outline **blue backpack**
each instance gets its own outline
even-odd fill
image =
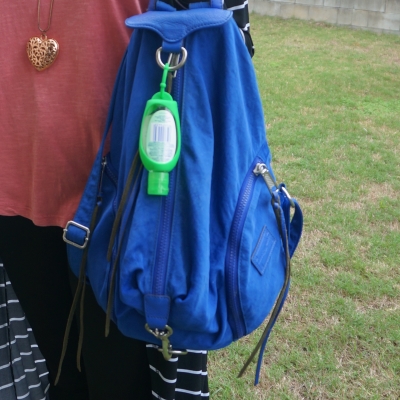
[[[289,196],[284,184],[277,185],[270,165],[271,155],[266,139],[264,117],[252,62],[231,12],[223,9],[217,0],[210,3],[196,3],[188,10],[178,11],[162,2],[149,6],[154,10],[127,19],[126,25],[134,30],[116,80],[103,141],[75,217],[66,226],[64,233],[71,268],[80,279],[74,302],[75,306],[85,289],[85,282],[89,282],[100,305],[124,335],[159,345],[166,359],[187,349],[210,350],[222,348],[257,329],[271,312],[270,320],[251,358],[260,351],[256,383],[266,342],[288,292],[290,279],[290,260],[300,239],[302,228],[302,215],[298,202]],[[154,151],[163,153],[168,162],[158,159],[152,164],[147,163],[144,153]],[[164,115],[164,120],[151,119],[157,113]],[[170,159],[164,147],[169,145]]]

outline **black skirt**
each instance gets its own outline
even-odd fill
[[[48,373],[45,361],[37,345],[29,323],[26,318],[17,298],[1,261],[0,262],[0,400],[15,400],[19,399],[36,400],[44,400],[48,398],[47,393],[49,388]]]

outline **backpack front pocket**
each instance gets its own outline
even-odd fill
[[[264,181],[257,172],[257,166],[265,162],[258,156],[253,162],[246,175],[241,188],[229,236],[225,265],[228,312],[228,318],[235,340],[251,332],[261,324],[271,310],[284,282],[285,270],[285,256],[282,246],[275,215],[271,203],[271,195]]]

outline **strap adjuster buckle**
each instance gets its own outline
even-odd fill
[[[66,226],[63,230],[63,240],[67,243],[71,245],[80,249],[84,249],[87,245],[89,239],[90,233],[90,229],[74,221],[68,221]],[[66,236],[68,232],[68,227],[73,226],[78,228],[84,231],[85,232],[85,236],[83,244],[81,245],[68,239],[67,238]]]

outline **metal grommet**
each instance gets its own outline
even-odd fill
[[[173,66],[170,66],[169,71],[175,71],[182,67],[185,63],[187,58],[187,50],[183,47],[181,47],[182,58],[178,64]],[[161,57],[162,47],[161,47],[157,49],[156,54],[156,60],[158,65],[163,69],[165,66],[166,65],[162,62]]]

